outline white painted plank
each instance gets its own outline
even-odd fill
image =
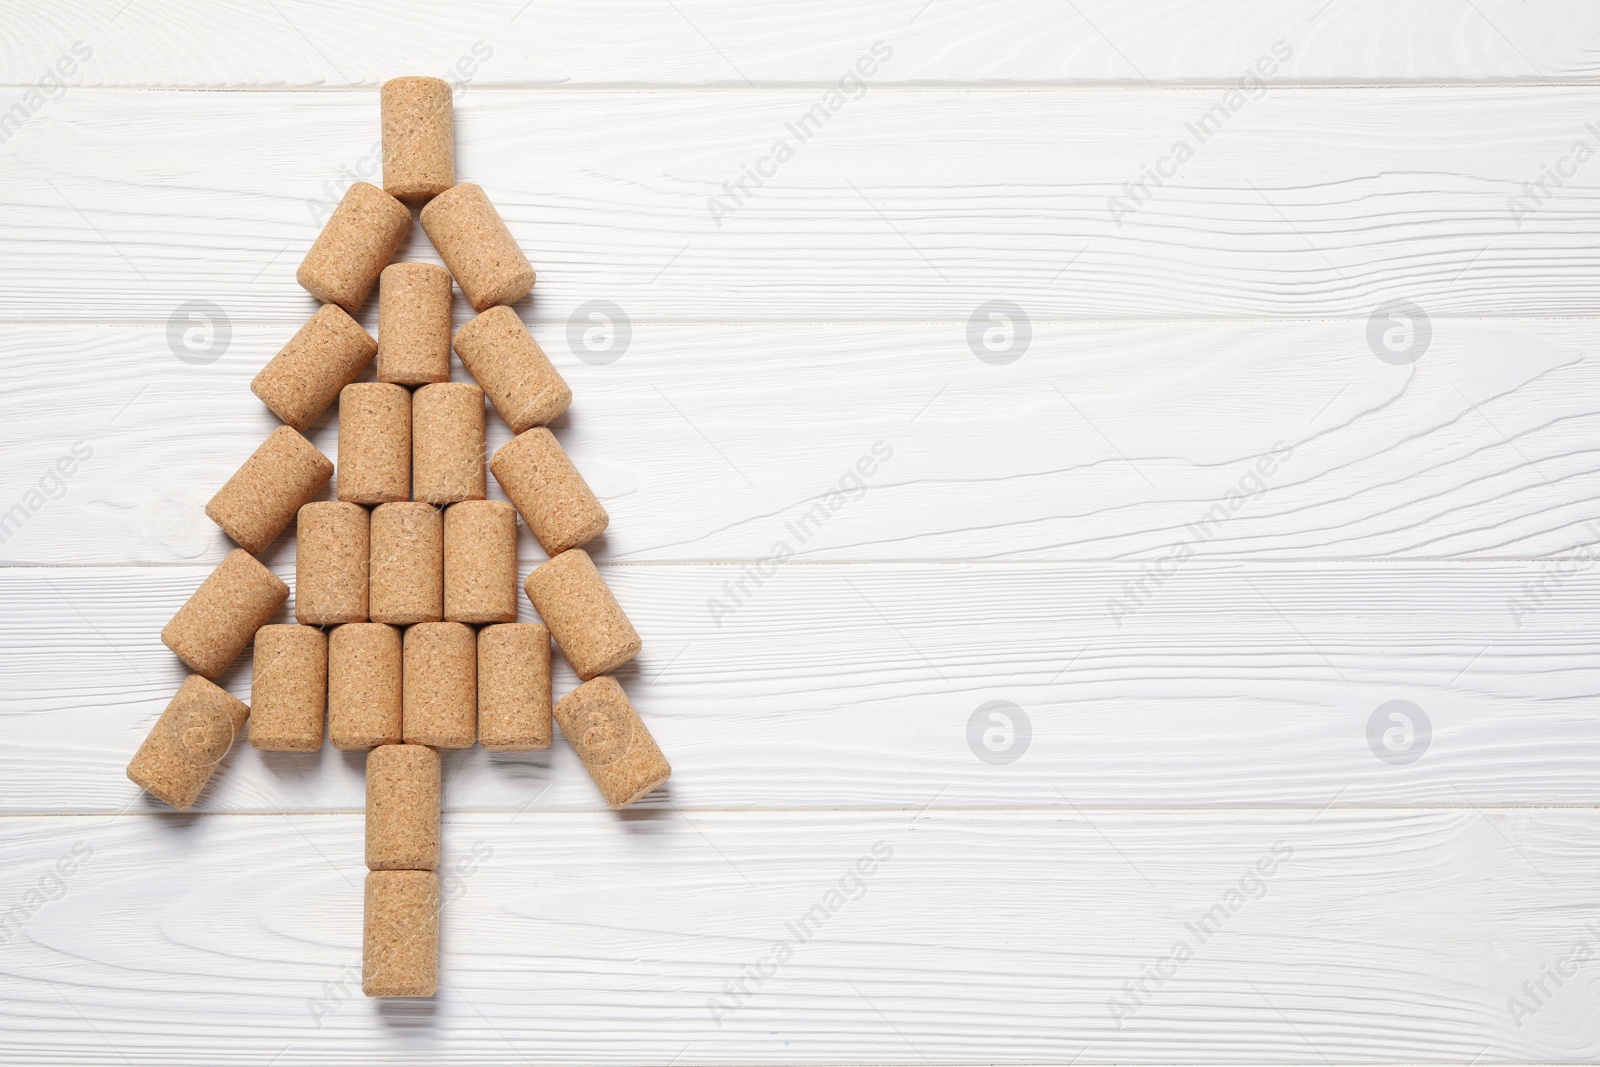
[[[644,0],[596,5],[563,0],[491,0],[447,5],[357,0],[333,8],[301,0],[221,5],[193,0],[126,0],[94,5],[57,5],[31,0],[8,9],[8,48],[0,59],[0,84],[32,84],[78,39],[93,51],[70,84],[232,87],[371,85],[399,73],[450,76],[469,85],[572,86],[628,84],[742,86],[836,81],[878,39],[894,50],[878,80],[889,84],[1235,82],[1280,40],[1290,48],[1293,59],[1279,76],[1299,81],[1516,81],[1542,84],[1596,76],[1597,11],[1579,0],[1481,0],[1461,5],[1409,0],[1303,0],[1220,4],[1211,0],[1166,0],[1129,6],[1109,0],[1009,0],[970,6],[945,0],[902,0],[875,4],[822,0],[799,10],[785,4],[728,0]]]
[[[924,812],[716,813],[619,818],[601,813],[450,817],[444,829],[451,890],[445,905],[441,994],[436,1002],[377,1005],[359,996],[361,820],[355,816],[9,818],[0,845],[0,900],[15,908],[37,887],[56,897],[27,908],[0,975],[0,1049],[8,1063],[215,1063],[224,1042],[230,1063],[653,1063],[762,1064],[1072,1062],[1489,1062],[1593,1058],[1600,1053],[1600,1016],[1593,1011],[1600,909],[1594,900],[1596,813],[1532,809],[1341,813]],[[1570,973],[1529,1016],[1513,1017],[1507,1003],[1557,965]],[[60,889],[49,873],[63,857],[74,868]],[[1124,984],[1144,979],[1148,997],[1135,1006]],[[736,1003],[724,990],[743,980],[752,994]],[[806,941],[789,932],[811,914]],[[1171,962],[1180,941],[1193,957]]]
[[[714,566],[610,566],[604,573],[645,639],[641,659],[618,674],[676,769],[668,790],[644,803],[650,809],[898,807],[938,793],[938,806],[1153,806],[1491,804],[1600,804],[1600,735],[1594,730],[1594,633],[1600,630],[1600,579],[1589,561],[1560,572],[1531,564],[1225,565],[1195,562],[1131,599],[1140,571],[1128,566],[787,564],[767,576],[729,611],[740,569]],[[202,567],[10,568],[0,573],[0,811],[117,812],[137,794],[122,770],[184,674],[158,631],[206,573]],[[318,756],[262,755],[241,744],[220,768],[199,806],[210,811],[362,810],[362,757],[326,749]],[[455,811],[599,808],[599,798],[564,741],[547,754],[447,754],[446,804]],[[1412,734],[1380,707],[1398,699],[1416,704]],[[248,700],[248,655],[222,681]],[[1012,732],[985,705],[1008,700]],[[557,694],[576,683],[558,658]]]
[[[523,312],[541,323],[563,325],[585,301],[612,300],[635,322],[938,321],[964,324],[988,300],[1014,301],[1035,322],[1064,319],[1367,317],[1384,301],[1410,299],[1434,317],[1591,315],[1600,259],[1587,235],[1600,219],[1595,172],[1573,162],[1577,140],[1594,152],[1600,89],[1275,89],[1229,113],[1224,93],[1180,90],[869,92],[800,140],[798,123],[822,98],[817,91],[470,93],[458,107],[460,177],[484,184],[542,276]],[[298,322],[313,303],[293,282],[294,269],[346,181],[376,169],[377,99],[371,92],[278,93],[104,91],[66,95],[13,137],[0,164],[12,207],[0,232],[0,319],[163,322],[185,300],[212,299],[237,321]],[[1130,184],[1167,159],[1182,138],[1195,153],[1130,216]],[[1527,189],[1548,167],[1572,171],[1536,211]],[[757,190],[742,177],[746,165],[776,172]],[[427,242],[417,231],[407,255],[420,256]],[[1215,114],[1205,140],[1189,128]]]
[[[1576,552],[1598,541],[1600,364],[1584,355],[1595,336],[1589,322],[1438,320],[1422,361],[1398,367],[1373,357],[1361,322],[1035,325],[1028,351],[1007,367],[976,359],[960,324],[731,326],[714,329],[637,323],[622,359],[599,367],[575,357],[564,329],[537,332],[577,394],[558,432],[614,517],[599,554],[614,561],[761,560],[781,541],[802,560],[1165,558],[1179,552],[1227,558],[1524,557]],[[12,326],[0,342],[0,560],[32,564],[217,562],[230,545],[203,513],[204,503],[277,423],[249,391],[249,380],[294,328],[236,325],[213,363],[191,365],[179,334],[160,327]],[[336,456],[337,426],[332,412],[313,429],[313,441]],[[1212,510],[1242,488],[1245,501],[1233,512]],[[292,537],[284,536],[273,558],[293,561]],[[510,432],[491,414],[492,448]],[[527,536],[523,554],[543,558]],[[51,475],[63,456],[70,475]]]

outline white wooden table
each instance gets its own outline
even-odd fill
[[[896,1],[415,3],[164,0],[11,1],[0,21],[0,1063],[358,1064],[1585,1061],[1600,1059],[1600,574],[1600,364],[1595,360],[1600,194],[1600,7],[1577,0]],[[436,1002],[373,1003],[359,995],[363,759],[264,755],[237,745],[192,815],[139,798],[123,767],[183,675],[158,630],[228,546],[202,505],[274,424],[247,382],[314,307],[293,271],[347,182],[377,175],[378,82],[408,72],[458,80],[458,176],[485,185],[541,274],[521,312],[577,394],[558,433],[614,517],[597,556],[646,643],[623,680],[676,768],[669,788],[621,817],[606,810],[571,752],[446,756],[444,985]],[[248,697],[247,656],[222,681]],[[264,558],[292,576],[287,537]],[[334,451],[331,413],[312,438]],[[433,258],[419,231],[403,254]]]

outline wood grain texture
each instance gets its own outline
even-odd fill
[[[358,0],[332,8],[302,0],[218,6],[197,0],[127,0],[81,7],[29,0],[8,9],[8,47],[0,57],[0,84],[31,85],[75,39],[90,43],[95,55],[76,76],[84,85],[240,87],[373,85],[396,74],[452,75],[474,86],[705,85],[736,86],[834,82],[873,40],[891,41],[897,55],[883,80],[911,84],[1147,84],[1151,82],[1232,82],[1278,39],[1295,49],[1294,79],[1313,82],[1512,81],[1541,84],[1591,78],[1600,72],[1592,41],[1600,23],[1593,5],[1574,0],[1475,0],[1470,4],[1381,0],[1221,2],[1217,0],[1158,0],[1133,7],[1110,0],[1009,0],[971,5],[942,0],[905,0],[876,4],[821,0],[800,10],[773,1],[677,0],[670,4],[638,0],[597,4],[566,0],[479,0],[448,5]]]
[[[1137,601],[1127,591],[1142,575],[1130,566],[786,564],[736,596],[741,567],[611,566],[604,573],[646,643],[639,660],[617,674],[676,770],[665,792],[642,801],[645,809],[892,808],[938,792],[937,807],[1368,805],[1595,804],[1600,797],[1600,733],[1594,726],[1593,634],[1600,628],[1600,577],[1589,563],[1560,573],[1536,564],[1222,564],[1190,562]],[[121,769],[184,675],[158,630],[205,574],[204,567],[11,569],[0,573],[3,729],[0,733],[0,811],[120,811],[137,793]],[[360,754],[264,755],[238,745],[199,801],[205,811],[361,810],[363,760]],[[447,753],[445,804],[451,810],[600,809],[601,801],[564,740],[548,753]],[[1421,707],[1433,730],[1416,763],[1395,766],[1376,757],[1367,731],[1380,705],[1406,699]],[[990,700],[1012,701],[1031,725],[1031,740],[983,737]],[[248,700],[248,655],[218,681]],[[558,653],[555,686],[558,696],[577,683]],[[987,763],[980,749],[1018,754],[1010,763]]]
[[[1024,357],[1004,367],[975,359],[962,324],[699,326],[635,325],[623,358],[600,367],[576,357],[563,328],[537,331],[578,398],[556,431],[613,516],[600,557],[621,562],[762,560],[781,542],[801,560],[1152,560],[1182,551],[1213,558],[1527,558],[1583,552],[1600,538],[1594,499],[1600,490],[1600,365],[1586,355],[1595,338],[1590,322],[1437,320],[1424,359],[1406,368],[1374,358],[1362,322],[1122,324],[1036,324]],[[0,560],[31,564],[218,562],[231,546],[203,513],[204,503],[277,424],[247,386],[293,327],[236,326],[212,364],[187,364],[181,332],[157,327],[10,327],[0,344]],[[331,411],[310,432],[315,444],[336,456],[336,413]],[[1217,504],[1244,494],[1225,522],[1207,522]],[[491,449],[510,439],[502,420],[489,415]],[[292,562],[293,539],[285,534],[272,558]],[[542,559],[540,547],[523,532],[523,559]],[[62,456],[72,460],[68,477],[51,476]]]
[[[1583,963],[1518,1027],[1507,1000],[1597,935],[1595,813],[1542,810],[1191,813],[921,812],[926,794],[908,789],[906,810],[884,813],[527,814],[447,818],[441,996],[435,1002],[374,1004],[358,994],[362,822],[359,816],[8,818],[0,848],[0,902],[44,890],[6,950],[0,974],[0,1050],[9,1062],[314,1063],[753,1063],[1473,1062],[1589,1060],[1600,1053],[1595,962]],[[1136,1011],[1114,1019],[1110,1003],[1141,978],[1149,995]],[[73,870],[57,884],[48,875],[64,857]],[[1177,943],[1189,943],[1193,957],[1172,963]]]
[[[1586,234],[1600,218],[1595,172],[1572,164],[1573,143],[1600,141],[1585,125],[1600,113],[1600,89],[1273,89],[1228,113],[1226,93],[1167,89],[1040,91],[1020,95],[970,91],[867,92],[797,138],[798,122],[826,96],[815,90],[665,92],[589,91],[562,94],[558,108],[536,93],[470,93],[457,107],[458,171],[485,186],[540,273],[539,287],[518,308],[536,323],[564,325],[587,300],[612,300],[633,322],[966,322],[988,300],[1011,300],[1034,321],[1093,319],[1347,317],[1364,321],[1382,303],[1403,298],[1438,316],[1591,316],[1600,260]],[[370,92],[278,93],[104,91],[66,95],[20,129],[0,163],[13,207],[0,230],[0,320],[164,322],[183,301],[212,300],[239,321],[299,322],[313,307],[292,276],[327,212],[352,177],[376,174],[377,95]],[[1117,208],[1149,167],[1162,167],[1178,138],[1194,140],[1193,155],[1130,216]],[[1536,211],[1512,206],[1551,165],[1574,170]],[[1203,140],[1189,129],[1215,107],[1227,116]],[[742,177],[748,165],[773,172],[758,190]],[[427,239],[415,228],[403,256],[421,258]]]

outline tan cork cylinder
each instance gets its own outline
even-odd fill
[[[525,584],[528,596],[578,676],[585,680],[611,671],[635,657],[641,649],[641,639],[586,552],[578,548],[557,555],[531,572]]]
[[[404,386],[381,383],[352,383],[340,392],[336,490],[338,500],[370,505],[411,499],[411,393]]]
[[[554,556],[589,543],[607,527],[610,516],[549,430],[538,426],[519,435],[496,451],[488,466],[548,555]]]
[[[436,870],[440,860],[441,765],[438,752],[426,746],[401,744],[376,747],[367,756],[366,779],[366,864],[370,870]]]
[[[377,378],[381,382],[412,386],[449,380],[452,318],[452,280],[448,270],[434,263],[393,263],[381,272],[379,287],[379,330],[377,342]]]
[[[403,732],[405,743],[449,749],[471,748],[476,734],[476,634],[470,626],[453,622],[413,624],[404,633]]]
[[[375,623],[355,623],[338,626],[329,635],[329,676],[328,709],[330,743],[339,750],[356,750],[400,743],[403,735],[402,664],[402,633],[397,627]]]
[[[478,739],[485,748],[503,750],[535,750],[549,748],[552,742],[551,642],[546,628],[539,624],[507,623],[487,626],[478,632]]]
[[[547,423],[566,411],[572,400],[571,390],[512,308],[503,305],[490,308],[464,325],[455,335],[454,346],[463,363],[515,434]]]
[[[155,797],[179,810],[191,808],[215,767],[225,755],[250,714],[249,707],[205,678],[192,674],[185,679],[126,769],[129,779]]]
[[[376,354],[377,344],[368,333],[339,307],[325,303],[253,379],[250,389],[284,422],[303,433],[333,402],[343,388],[356,378]]]
[[[214,495],[204,511],[231,538],[250,553],[261,553],[295,517],[299,507],[313,499],[328,482],[334,470],[333,463],[292,427],[279,426]]]
[[[252,746],[265,751],[316,751],[323,744],[328,684],[327,637],[320,629],[308,625],[265,625],[255,634],[249,739]]]
[[[365,621],[368,617],[369,512],[359,505],[338,500],[308,503],[298,512],[295,613],[299,623],[322,626]]]
[[[358,182],[351,185],[300,265],[296,277],[300,285],[322,302],[336,305],[353,314],[357,312],[410,229],[412,218],[408,207],[370,183]]]
[[[412,473],[414,500],[438,504],[486,498],[485,453],[486,447],[483,393],[478,386],[467,383],[440,383],[422,386],[413,394]]]
[[[443,619],[443,516],[437,507],[423,502],[398,502],[379,505],[370,515],[370,543],[369,619],[401,626]]]
[[[423,203],[454,185],[454,132],[451,84],[439,78],[410,76],[386,80],[380,90],[384,191],[409,204]]]
[[[553,708],[554,717],[607,802],[614,809],[626,808],[668,780],[672,769],[619,684],[611,676],[600,676],[584,683],[564,696]]]
[[[430,997],[436,995],[439,963],[440,882],[436,871],[370,871],[365,882],[362,988],[367,997]]]
[[[475,311],[481,312],[495,305],[513,303],[531,291],[537,275],[499,214],[480,186],[463,182],[432,199],[421,211],[421,222],[426,233]]]
[[[236,548],[220,563],[166,625],[161,634],[162,642],[196,673],[213,680],[227,668],[288,597],[288,586],[245,550]]]
[[[467,500],[452,505],[444,512],[444,616],[446,620],[473,624],[515,622],[517,615],[517,535],[515,510],[508,502],[485,500]]]

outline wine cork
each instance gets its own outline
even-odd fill
[[[400,625],[442,620],[443,616],[443,516],[437,507],[423,502],[382,503],[370,515],[370,557],[369,616],[372,621]]]
[[[483,627],[478,633],[478,739],[485,748],[503,750],[533,750],[549,748],[552,742],[552,703],[549,632],[540,624],[507,623]]]
[[[641,649],[641,639],[599,573],[588,554],[579,548],[557,555],[531,572],[525,582],[527,594],[579,678],[587,680],[610,671],[634,658]]]
[[[384,191],[407,204],[423,203],[454,185],[454,132],[451,84],[439,78],[411,76],[386,80],[380,89]]]
[[[410,500],[411,476],[411,394],[404,386],[381,383],[352,383],[340,392],[336,491],[337,499],[364,505]]]
[[[379,287],[379,330],[377,342],[377,380],[411,386],[449,380],[452,315],[452,280],[448,271],[434,263],[392,263],[381,272]]]
[[[365,881],[362,989],[367,997],[432,997],[437,991],[439,946],[440,882],[436,871],[370,871]]]
[[[496,451],[488,466],[547,554],[552,557],[589,543],[608,527],[609,515],[550,431],[540,426],[522,433]]]
[[[671,768],[618,682],[608,675],[591,679],[565,695],[553,708],[554,718],[612,809],[624,809],[661,785],[670,777]]]
[[[294,517],[301,506],[315,498],[334,472],[333,463],[292,427],[280,426],[266,439],[210,500],[204,511],[234,541],[249,552],[259,553],[265,550]]]
[[[480,186],[466,183],[458,184],[434,198],[421,211],[422,226],[475,311],[481,312],[496,304],[511,304],[526,295],[535,284],[536,274],[505,223]]]
[[[426,746],[401,744],[376,747],[367,756],[366,779],[366,864],[370,870],[436,870],[440,859],[441,765],[438,752]]]
[[[400,744],[403,735],[402,664],[402,634],[396,627],[377,623],[355,623],[338,626],[329,634],[329,680],[328,707],[330,743],[340,750],[369,749],[379,745]]]
[[[263,626],[255,636],[249,739],[254,748],[270,751],[316,751],[323,743],[328,685],[327,636],[317,627],[289,624]]]
[[[484,499],[486,495],[485,456],[485,418],[482,389],[469,383],[440,383],[423,386],[413,394],[412,472],[414,500],[440,504],[472,499]]]
[[[348,502],[328,501],[308,503],[299,512],[297,530],[296,587],[295,614],[299,622],[318,626],[366,621],[368,606],[369,514],[365,508]]]
[[[299,431],[305,431],[338,396],[341,390],[356,378],[375,355],[377,344],[368,333],[338,306],[325,303],[253,379],[251,389],[281,420]]]
[[[444,512],[444,615],[447,620],[472,624],[514,622],[517,617],[517,544],[516,513],[511,504],[502,501],[470,500],[453,504]]]
[[[337,305],[353,314],[359,310],[384,267],[389,263],[409,230],[413,219],[406,206],[376,186],[361,181],[352,184],[312,245],[297,272],[297,282],[321,302]]]
[[[512,308],[503,305],[490,308],[468,322],[455,335],[454,346],[465,366],[516,435],[532,427],[547,424],[568,409],[572,399],[571,390]]]
[[[213,680],[225,670],[289,596],[288,586],[245,550],[236,548],[220,563],[166,625],[161,634],[162,642],[196,673]]]
[[[201,676],[191,674],[184,681],[127,767],[128,778],[149,793],[178,810],[190,808],[250,715],[250,707]]]
[[[470,626],[454,622],[413,624],[404,633],[403,732],[405,743],[449,749],[468,748],[474,744],[476,728],[476,635]]]

